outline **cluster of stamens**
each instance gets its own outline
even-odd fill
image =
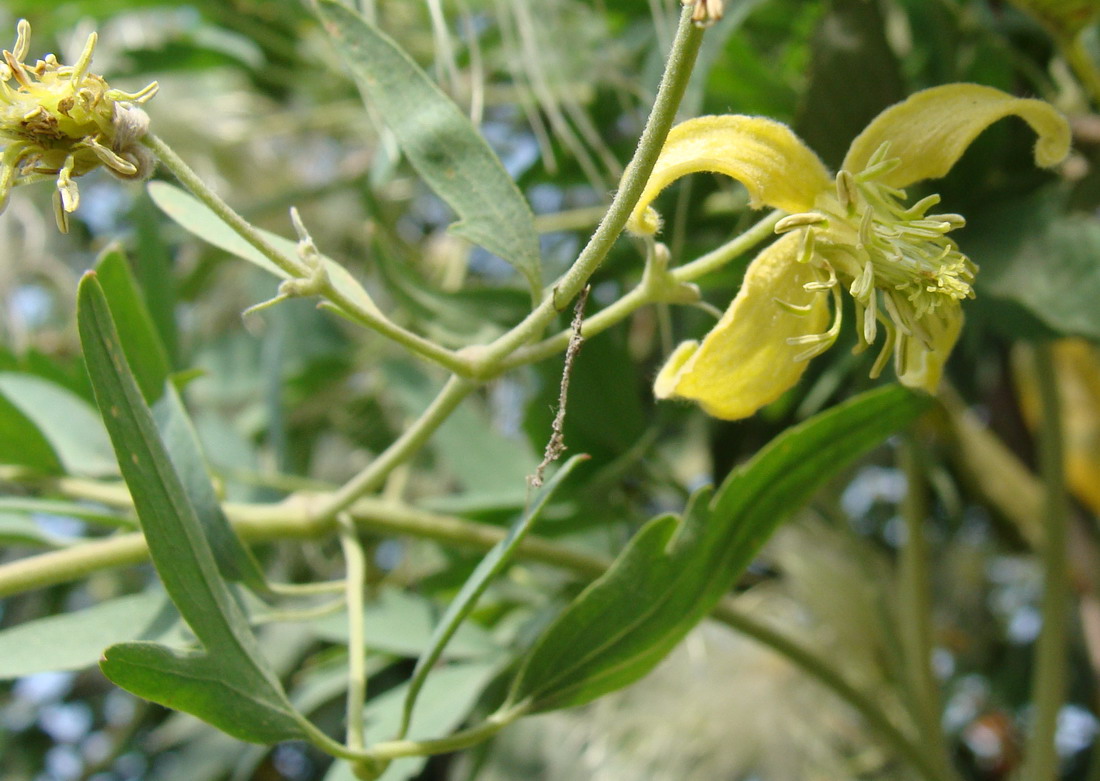
[[[93,32],[75,66],[61,65],[52,53],[30,67],[25,61],[29,51],[30,25],[22,19],[18,24],[14,50],[3,50],[0,66],[0,141],[5,145],[0,160],[0,212],[5,206],[12,187],[56,177],[55,214],[60,231],[68,231],[68,214],[76,210],[80,198],[74,179],[102,165],[120,178],[141,179],[150,175],[153,165],[152,155],[139,142],[148,129],[148,118],[136,104],[144,103],[158,91],[156,81],[134,94],[110,88],[101,76],[88,72],[98,37]]]
[[[811,264],[821,271],[821,281],[805,285],[806,290],[833,292],[835,319],[828,332],[793,338],[790,343],[809,345],[795,360],[804,360],[826,351],[836,341],[841,323],[840,287],[843,283],[854,300],[858,331],[857,353],[875,343],[880,323],[886,333],[886,340],[870,374],[878,377],[892,353],[902,366],[912,338],[932,350],[933,334],[943,329],[929,326],[932,319],[958,317],[960,300],[974,297],[972,285],[977,268],[946,234],[966,224],[959,214],[926,214],[941,198],[933,194],[906,208],[906,192],[877,181],[897,167],[901,161],[888,157],[889,145],[884,143],[858,175],[842,170],[837,174],[835,192],[820,195],[813,211],[789,216],[777,223],[776,233],[803,230],[799,262]],[[777,302],[794,312],[800,308]]]

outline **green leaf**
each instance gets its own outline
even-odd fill
[[[532,499],[529,505],[512,526],[507,535],[492,548],[479,563],[451,602],[435,630],[427,648],[418,660],[409,684],[398,738],[403,738],[410,726],[417,698],[425,682],[449,641],[476,606],[478,600],[492,582],[507,566],[519,545],[528,534],[552,495],[578,464],[587,459],[583,454],[568,459]]]
[[[241,739],[259,742],[304,737],[303,729],[278,680],[264,661],[246,618],[219,573],[213,553],[125,359],[106,299],[93,271],[82,278],[78,292],[78,324],[89,375],[156,568],[171,599],[205,648],[206,654],[182,654],[148,643],[116,645],[107,650],[101,667],[107,677],[139,696],[173,707],[179,707]]]
[[[24,514],[7,512],[0,506],[0,545],[16,545],[34,547],[56,548],[63,547],[71,542],[71,540],[54,535],[45,530],[35,519]]]
[[[114,598],[82,610],[37,619],[0,631],[0,679],[10,679],[47,671],[79,670],[95,666],[104,648],[115,643],[139,639],[159,639],[178,626],[178,616],[162,592],[157,589],[137,594]]]
[[[128,363],[147,403],[152,405],[160,398],[170,374],[169,360],[145,301],[120,246],[112,244],[101,253],[95,264],[96,272],[110,305],[112,317],[118,326],[120,339]]]
[[[282,692],[258,683],[252,676],[237,674],[245,669],[235,669],[231,661],[219,657],[215,652],[207,653],[180,651],[154,643],[135,642],[113,645],[105,651],[100,667],[110,680],[126,690],[170,708],[195,715],[234,737],[244,741],[267,744],[304,737],[297,715]]]
[[[977,281],[979,297],[986,294],[1021,304],[1047,326],[1059,333],[1100,339],[1100,310],[1096,303],[1100,296],[1100,223],[1093,216],[1061,214],[1064,199],[1049,189],[1043,189],[1025,198],[999,203],[985,210],[968,213],[967,234],[960,245],[981,268]],[[1016,334],[1018,323],[1006,324]]]
[[[78,519],[110,528],[135,529],[136,525],[131,519],[124,516],[111,513],[99,506],[67,501],[42,499],[35,497],[0,497],[0,513],[59,516]]]
[[[182,227],[197,237],[257,266],[280,279],[287,279],[288,275],[234,231],[206,206],[191,195],[173,185],[154,181],[147,186],[148,193],[154,202],[165,214]],[[350,273],[345,268],[328,257],[322,256],[325,269],[331,282],[345,296],[365,309],[377,312],[377,307]],[[256,230],[277,250],[287,257],[293,258],[297,256],[297,246],[296,242],[261,229]]]
[[[172,257],[165,240],[157,209],[146,192],[136,198],[130,216],[134,226],[134,255],[142,260],[133,271],[171,366],[175,364],[175,359],[178,353],[178,337],[175,318],[177,296],[175,286]]]
[[[33,421],[3,395],[0,390],[0,464],[24,466],[48,474],[58,474],[64,471],[61,463],[49,442]]]
[[[262,570],[251,552],[243,543],[233,529],[223,511],[213,488],[197,434],[175,387],[168,383],[163,394],[152,410],[159,431],[171,460],[200,523],[204,536],[211,548],[221,574],[229,581],[242,582],[260,594],[270,594],[270,589]]]
[[[96,274],[103,288],[127,363],[132,369],[145,401],[152,406],[154,418],[175,469],[202,525],[204,534],[212,549],[222,574],[227,580],[243,582],[259,593],[269,593],[265,577],[251,553],[241,542],[225,517],[212,486],[197,435],[176,389],[170,381],[170,368],[166,351],[129,266],[119,247],[108,247],[96,262]]]
[[[49,444],[68,474],[92,477],[113,476],[118,472],[109,441],[93,407],[81,398],[65,388],[35,376],[15,373],[0,373],[0,394],[33,424]]]
[[[829,478],[914,419],[931,405],[931,399],[894,386],[867,393],[817,416],[781,434],[744,465],[733,471],[709,503],[705,492],[694,497],[683,517],[659,516],[641,529],[607,572],[588,587],[547,630],[524,659],[508,700],[537,712],[582,704],[633,682],[649,672],[719,600],[775,530]]]
[[[457,213],[461,221],[451,226],[450,231],[481,246],[509,262],[525,276],[535,297],[541,295],[540,249],[532,211],[506,170],[472,123],[393,40],[357,14],[334,0],[320,0],[317,7],[325,28],[347,64],[365,99],[372,104],[392,131],[398,145],[425,182]]]

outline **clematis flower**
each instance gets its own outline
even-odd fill
[[[104,78],[88,71],[98,36],[93,32],[75,66],[62,66],[52,53],[29,67],[25,62],[29,50],[30,24],[24,19],[17,24],[17,39],[12,51],[3,50],[0,66],[0,143],[5,144],[0,159],[0,212],[5,208],[12,187],[56,177],[55,214],[59,230],[67,232],[69,215],[79,205],[79,193],[74,179],[102,165],[124,180],[148,177],[153,165],[151,154],[139,143],[148,126],[148,116],[137,106],[154,96],[159,86],[154,82],[134,94],[110,88]]]
[[[655,380],[656,397],[693,399],[713,416],[732,420],[749,416],[797,383],[809,360],[834,345],[841,328],[841,291],[846,291],[854,301],[859,353],[883,335],[883,345],[870,373],[876,378],[892,356],[901,383],[933,393],[963,324],[961,301],[973,297],[974,265],[947,234],[966,223],[958,214],[928,214],[941,199],[934,194],[907,206],[904,186],[945,175],[977,136],[994,121],[1013,115],[1023,118],[1038,135],[1033,157],[1040,167],[1054,166],[1068,155],[1071,135],[1066,120],[1044,101],[1017,98],[993,88],[971,84],[952,84],[924,90],[883,111],[853,142],[838,174],[832,177],[817,156],[787,126],[766,118],[735,115],[699,117],[673,127],[627,228],[638,235],[658,232],[661,219],[649,205],[668,184],[686,174],[707,170],[728,175],[746,185],[754,209],[769,206],[791,213],[775,226],[781,237],[755,257],[731,306],[702,342],[686,341],[675,350]]]

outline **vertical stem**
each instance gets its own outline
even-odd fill
[[[307,278],[311,270],[297,258],[291,258],[274,247],[256,227],[252,225],[202,181],[196,173],[164,141],[154,134],[147,134],[142,141],[192,194],[242,238],[274,264],[291,279]],[[470,370],[466,361],[457,357],[454,352],[393,323],[371,304],[365,291],[360,291],[367,304],[333,283],[326,275],[323,279],[321,293],[335,309],[348,318],[378,332],[419,355],[433,361],[455,373],[464,374]]]
[[[150,133],[143,138],[143,142],[188,190],[198,198],[224,222],[291,278],[305,277],[310,271],[296,258],[289,258],[274,247],[246,220],[209,188],[175,151],[156,135]]]
[[[328,497],[324,504],[316,510],[316,517],[328,519],[347,508],[358,498],[380,487],[391,472],[415,454],[428,440],[436,430],[474,389],[476,384],[453,375],[429,406],[413,424],[369,465],[361,472]]]
[[[1085,48],[1083,35],[1079,34],[1075,37],[1058,39],[1058,44],[1063,55],[1092,98],[1094,104],[1100,105],[1100,67],[1093,59]]]
[[[365,747],[364,708],[367,683],[364,611],[364,589],[366,578],[366,562],[355,526],[348,514],[340,513],[337,517],[339,537],[346,565],[345,592],[348,617],[348,658],[347,723],[346,744],[349,749],[362,751]]]
[[[929,555],[924,526],[928,514],[925,476],[919,446],[910,433],[903,438],[899,450],[899,460],[906,478],[907,492],[901,508],[906,530],[906,536],[899,564],[899,602],[900,636],[906,681],[913,714],[922,743],[934,762],[946,773],[950,765],[943,734],[938,686],[931,664],[933,648],[931,580],[928,567]]]
[[[1051,346],[1045,343],[1036,346],[1034,368],[1040,397],[1042,416],[1039,443],[1040,471],[1044,486],[1045,537],[1042,549],[1042,560],[1045,572],[1044,587],[1041,603],[1042,627],[1036,646],[1032,682],[1032,700],[1033,718],[1021,777],[1027,781],[1049,781],[1058,777],[1059,760],[1055,743],[1056,726],[1066,689],[1066,647],[1070,590],[1067,551],[1068,504],[1064,489],[1064,476],[1061,410]]]
[[[624,229],[631,212],[641,195],[658,158],[688,84],[703,38],[703,31],[691,22],[692,9],[690,5],[683,10],[675,39],[654,104],[633,157],[627,167],[614,199],[589,241],[570,268],[557,283],[549,296],[513,329],[493,342],[478,349],[476,354],[481,363],[477,376],[493,376],[502,359],[541,334],[546,325],[583,289]]]
[[[1093,745],[1090,751],[1088,773],[1086,777],[1086,781],[1100,781],[1100,744],[1094,739]]]

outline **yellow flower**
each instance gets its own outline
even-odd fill
[[[153,168],[152,155],[139,143],[148,126],[147,115],[133,104],[144,103],[158,91],[156,81],[134,94],[110,88],[104,78],[88,71],[98,36],[93,32],[75,66],[63,66],[51,53],[31,67],[24,62],[29,51],[30,24],[22,19],[17,25],[17,38],[13,51],[3,51],[0,66],[0,141],[5,145],[0,158],[0,212],[5,208],[11,187],[56,177],[55,214],[60,231],[68,231],[68,215],[78,207],[79,195],[74,179],[102,165],[121,178],[134,179],[146,178]]]
[[[1013,114],[1024,119],[1038,135],[1034,153],[1037,164],[1047,168],[1066,158],[1071,137],[1067,121],[1044,101],[1017,98],[990,87],[956,83],[921,91],[882,112],[853,142],[838,174],[832,177],[818,158],[787,126],[767,118],[733,115],[700,117],[673,127],[627,228],[643,236],[658,231],[661,219],[648,204],[672,181],[691,172],[710,171],[728,175],[746,185],[754,209],[766,205],[792,213],[775,226],[782,237],[759,254],[748,269],[740,291],[720,321],[700,343],[692,341],[679,345],[657,378],[654,391],[659,398],[678,397],[697,401],[709,414],[726,419],[746,418],[796,384],[809,359],[832,347],[840,331],[842,288],[854,298],[859,352],[876,341],[880,327],[886,337],[870,376],[877,377],[892,354],[899,379],[905,385],[934,392],[963,322],[961,300],[972,297],[975,266],[946,234],[966,223],[959,215],[926,213],[941,200],[935,194],[907,207],[904,186],[945,175],[977,136],[993,122]]]

